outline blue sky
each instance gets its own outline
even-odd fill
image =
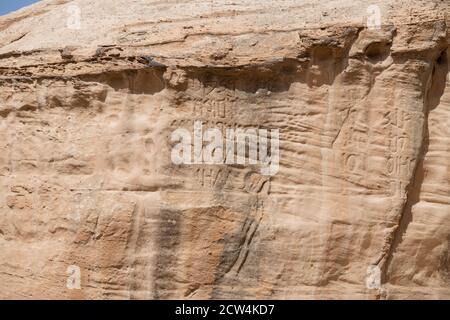
[[[1,0],[0,3],[0,15],[3,15],[19,9],[33,3],[38,2],[38,0]]]

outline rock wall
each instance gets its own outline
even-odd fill
[[[309,299],[415,299],[450,298],[450,143],[449,20],[450,5],[445,1],[377,1],[382,26],[367,25],[373,10],[371,1],[246,1],[67,1],[46,0],[0,19],[0,297],[6,299],[166,299],[170,298]],[[262,174],[261,163],[173,163],[173,132],[182,128],[192,132],[200,121],[204,130],[215,127],[226,136],[227,130],[279,130],[279,168],[271,175]]]

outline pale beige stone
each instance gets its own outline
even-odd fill
[[[382,28],[368,28],[368,8],[373,1],[359,0],[212,1],[46,0],[0,19],[0,298],[125,299],[209,298],[320,299],[450,299],[450,106],[448,1],[379,0]],[[274,176],[262,176],[257,165],[174,165],[171,160],[170,134],[179,127],[192,130],[195,119],[203,121],[205,127],[280,129],[280,169]],[[74,279],[79,271],[81,277],[79,287]],[[79,30],[75,22],[79,7]]]

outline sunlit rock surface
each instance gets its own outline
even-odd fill
[[[448,80],[450,6],[447,1],[377,1],[382,25],[379,29],[368,23],[374,13],[371,0],[210,1],[46,0],[0,19],[0,298],[125,299],[213,298],[272,299],[419,299],[450,299],[450,85]],[[272,176],[262,175],[257,165],[214,164],[173,164],[171,133],[181,127],[191,131],[196,120],[206,128],[279,129],[280,170]]]

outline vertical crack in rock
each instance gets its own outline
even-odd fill
[[[160,211],[159,222],[157,237],[157,246],[158,250],[153,275],[154,286],[153,291],[153,299],[166,299],[173,296],[177,286],[177,281],[180,279],[177,276],[178,257],[177,252],[179,253],[178,247],[180,246],[181,236],[181,211],[164,209]]]
[[[138,241],[141,225],[142,215],[141,211],[142,209],[139,203],[136,203],[131,214],[131,218],[130,227],[128,231],[126,250],[126,254],[125,256],[128,261],[128,265],[127,266],[131,276],[129,282],[128,293],[129,291],[129,298],[131,299],[135,298],[135,293],[138,289],[138,274],[137,276],[136,271],[137,257],[136,259],[137,251]]]

